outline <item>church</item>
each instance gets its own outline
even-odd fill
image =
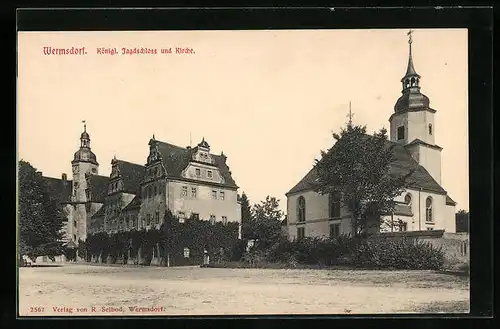
[[[239,238],[241,238],[241,206],[237,191],[238,187],[226,162],[227,158],[223,152],[219,155],[211,153],[209,143],[204,139],[195,147],[182,147],[154,139],[154,135],[149,141],[149,154],[144,165],[138,164],[115,158],[112,159],[110,177],[99,175],[99,166],[96,155],[92,152],[90,136],[85,126],[80,138],[80,146],[74,155],[72,162],[72,180],[68,179],[66,174],[62,174],[61,179],[44,177],[51,195],[57,200],[62,207],[66,223],[64,227],[65,243],[68,248],[76,248],[79,240],[86,241],[87,235],[100,232],[115,233],[119,231],[159,228],[163,221],[163,216],[168,208],[182,223],[187,218],[193,217],[200,220],[207,220],[211,222],[238,222],[240,226]]]
[[[411,178],[413,184],[403,193],[395,199],[396,205],[393,213],[385,215],[381,223],[398,221],[398,227],[381,225],[378,231],[412,231],[443,230],[450,233],[455,233],[455,203],[441,184],[441,147],[436,144],[434,117],[437,111],[430,107],[430,100],[420,90],[420,76],[415,69],[412,57],[412,40],[410,31],[409,46],[409,58],[406,73],[402,79],[402,93],[394,107],[394,111],[389,118],[390,126],[390,134],[388,142],[394,145],[394,161],[389,169],[402,175],[414,168]],[[315,191],[315,182],[318,177],[314,167],[292,188],[286,193],[287,201],[287,232],[290,239],[306,237],[335,236],[352,233],[351,216],[339,197],[319,193]]]

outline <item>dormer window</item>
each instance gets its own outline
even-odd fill
[[[207,176],[208,178],[212,178],[212,171],[210,170],[207,171]]]

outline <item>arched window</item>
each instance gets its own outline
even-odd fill
[[[428,127],[429,134],[432,135],[433,131],[432,133],[432,124],[429,124]]]
[[[298,199],[297,206],[297,221],[300,222],[304,222],[305,220],[305,213],[306,207],[305,198],[302,196],[301,195]]]
[[[410,206],[411,206],[412,198],[411,194],[409,192],[407,195],[406,193],[405,200],[404,198],[406,204]]]
[[[433,220],[433,215],[432,202],[432,198],[430,197],[429,196],[426,200],[426,221],[428,222],[432,222]]]
[[[415,82],[416,82],[414,77],[412,77],[411,80],[411,86],[415,86]]]

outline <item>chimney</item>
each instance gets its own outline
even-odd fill
[[[66,173],[62,173],[62,176],[61,177],[63,181],[67,181],[67,174]]]
[[[191,149],[191,146],[187,146],[186,149],[189,150]]]

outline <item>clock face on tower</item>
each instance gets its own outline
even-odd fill
[[[76,174],[80,171],[79,170],[78,166],[74,166],[73,169],[73,173]]]

